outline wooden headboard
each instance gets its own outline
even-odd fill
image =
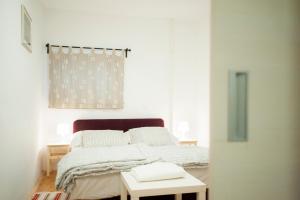
[[[123,130],[124,132],[128,130],[133,128],[146,127],[164,127],[164,122],[162,119],[158,118],[146,118],[142,119],[82,119],[74,121],[73,126],[73,133],[75,133],[79,131],[88,130],[106,130],[108,129],[113,130]]]

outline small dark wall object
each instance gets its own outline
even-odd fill
[[[32,51],[32,45],[31,28],[32,20],[29,14],[24,5],[22,5],[21,8],[21,42],[24,47],[31,53]]]

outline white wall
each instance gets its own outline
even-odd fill
[[[299,90],[300,80],[300,33],[299,18],[300,2],[296,0],[267,0],[263,1],[213,0],[212,10],[213,14],[212,28],[212,55],[211,120],[211,190],[212,200],[280,200],[284,199],[291,200],[300,200],[299,186],[300,182],[299,172],[300,166],[300,153],[299,149],[300,143],[300,94]],[[244,143],[227,143],[227,114],[228,72],[229,68],[249,71],[249,141]]]
[[[1,30],[0,36],[0,64],[1,68],[0,79],[0,89],[1,93],[0,104],[0,133],[1,137],[0,152],[1,161],[0,170],[0,193],[1,199],[18,200],[23,200],[28,198],[40,172],[40,163],[38,154],[39,148],[39,132],[40,110],[43,61],[42,55],[44,51],[42,44],[42,30],[43,25],[42,20],[43,16],[42,12],[42,8],[39,2],[34,0],[29,0],[23,1],[33,20],[32,30],[33,48],[33,53],[28,53],[26,49],[21,45],[21,2],[18,0],[2,0],[0,3],[0,18]]]
[[[210,3],[208,0],[150,0],[108,0],[110,1],[104,0],[50,0],[41,0],[48,8],[68,10],[77,11],[88,13],[100,13],[103,15],[110,15],[126,17],[138,17],[161,18],[171,18],[190,19],[194,19],[199,17],[203,13],[207,12],[208,10],[206,6]]]
[[[67,11],[48,9],[46,16],[46,41],[52,44],[77,45],[82,46],[132,48],[131,52],[126,60],[125,73],[124,99],[125,103],[123,110],[66,110],[48,109],[47,84],[47,66],[45,66],[44,100],[43,107],[43,129],[47,137],[45,143],[56,139],[56,127],[58,123],[70,123],[77,118],[126,118],[159,117],[164,119],[168,128],[174,129],[178,120],[188,120],[191,124],[191,132],[198,135],[208,135],[208,87],[209,49],[208,38],[209,33],[208,22],[208,15],[202,20],[176,21],[168,19],[163,19],[139,17],[105,16],[76,11]],[[189,86],[188,90],[182,86]],[[199,112],[195,114],[195,107]],[[197,43],[204,41],[202,45]],[[186,51],[187,47],[191,49]]]
[[[188,121],[190,125],[190,131],[187,135],[188,137],[197,138],[201,146],[209,146],[209,79],[209,39],[210,35],[209,28],[209,9],[204,13],[202,13],[201,20],[195,21],[179,20],[173,21],[173,55],[172,60],[173,64],[172,101],[172,111],[173,131],[181,121]]]

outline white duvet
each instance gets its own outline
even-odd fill
[[[208,154],[209,156],[208,149],[208,148],[201,147],[197,146],[179,146],[175,145],[155,146],[149,146],[144,144],[140,144],[139,146],[144,155],[149,156],[156,156],[160,157],[162,161],[175,163],[176,164],[185,167],[195,167],[204,166],[208,165],[209,159]]]
[[[150,163],[159,160],[159,157],[154,157],[150,155],[146,155],[140,150],[139,145],[125,145],[123,146],[102,147],[88,148],[81,148],[76,150],[69,153],[60,160],[57,167],[56,188],[60,190],[61,188],[68,192],[72,190],[74,183],[76,178],[80,177],[98,175],[111,173],[116,172],[129,170],[133,167]]]
[[[132,145],[106,147],[84,148],[79,148],[71,152],[61,159],[58,165],[56,181],[56,189],[63,189],[68,192],[72,190],[76,179],[82,177],[113,173],[123,171],[127,171],[134,167],[151,163],[157,161],[171,162],[184,167],[197,167],[206,166],[208,163],[208,149],[195,146],[178,146],[174,145],[160,146],[150,146],[143,144],[134,144]]]

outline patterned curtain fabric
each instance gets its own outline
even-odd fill
[[[79,53],[72,52],[71,47],[66,54],[60,46],[58,52],[54,52],[50,47],[49,58],[49,106],[50,108],[99,109],[118,109],[123,108],[123,91],[124,69],[124,52],[117,52],[114,50],[111,52],[101,51],[103,52],[96,52],[93,48],[89,53],[85,53],[81,48]]]

